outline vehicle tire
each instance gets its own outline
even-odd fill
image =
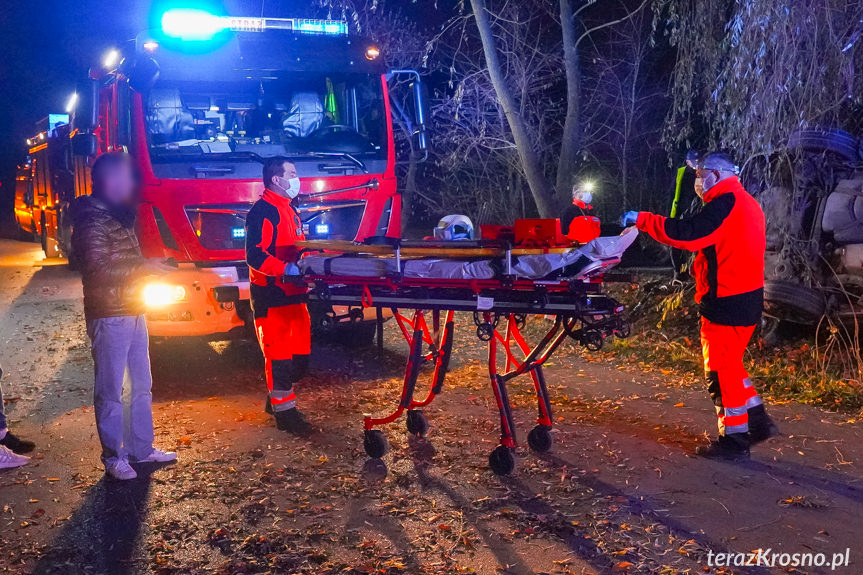
[[[380,430],[365,430],[364,435],[364,448],[368,456],[375,459],[380,459],[388,452],[388,444],[386,438]]]
[[[43,220],[42,226],[42,230],[40,239],[43,251],[47,259],[52,259],[61,257],[60,251],[55,241],[52,240],[48,237],[46,224]]]
[[[528,435],[528,443],[530,448],[535,452],[540,453],[544,453],[550,450],[553,442],[551,434],[551,427],[546,425],[537,425],[532,429]]]
[[[417,437],[424,437],[428,430],[428,422],[421,410],[408,410],[406,417],[406,425],[409,433]]]
[[[501,445],[500,445],[492,451],[489,457],[489,465],[491,469],[496,475],[503,476],[508,475],[514,470],[515,464],[515,459],[511,448]]]
[[[781,321],[810,325],[818,322],[826,312],[826,302],[823,294],[816,290],[793,282],[780,280],[767,280],[764,287],[764,308],[767,315]]]
[[[860,143],[857,138],[846,132],[836,129],[816,130],[812,129],[794,131],[789,137],[788,148],[792,149],[818,153],[827,151],[835,154],[848,161],[856,162],[860,160]]]

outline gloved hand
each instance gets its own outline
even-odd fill
[[[624,213],[620,219],[619,222],[622,227],[628,227],[636,224],[638,217],[640,212],[636,211],[629,211]]]
[[[286,277],[294,276],[298,276],[303,275],[299,268],[295,263],[288,263],[285,268],[284,273]]]

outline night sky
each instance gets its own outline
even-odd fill
[[[10,218],[16,164],[26,155],[25,139],[35,133],[35,123],[50,112],[63,112],[68,98],[80,80],[85,78],[89,67],[99,65],[102,56],[108,49],[134,37],[139,31],[150,27],[151,15],[161,13],[165,5],[197,6],[206,3],[201,0],[33,0],[1,0],[0,5],[0,37],[3,43],[0,58],[0,179],[3,185],[0,191],[0,219]],[[307,16],[309,2],[282,0],[264,0],[264,13],[268,16]],[[226,2],[209,1],[208,4],[223,4],[231,14],[261,15],[261,0],[230,0]]]

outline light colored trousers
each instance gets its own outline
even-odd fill
[[[87,321],[87,331],[92,343],[92,354],[95,366],[94,405],[98,432],[102,447],[102,461],[107,465],[119,459],[144,459],[152,453],[154,436],[152,415],[151,374],[148,346],[149,342],[145,317],[141,315],[103,318]],[[127,380],[127,401],[125,407],[123,399],[124,384]]]

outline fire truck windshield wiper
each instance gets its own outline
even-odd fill
[[[365,163],[355,156],[349,153],[343,152],[314,152],[309,155],[316,157],[335,157],[347,159],[349,161],[359,168],[363,173],[367,174],[368,171]]]

